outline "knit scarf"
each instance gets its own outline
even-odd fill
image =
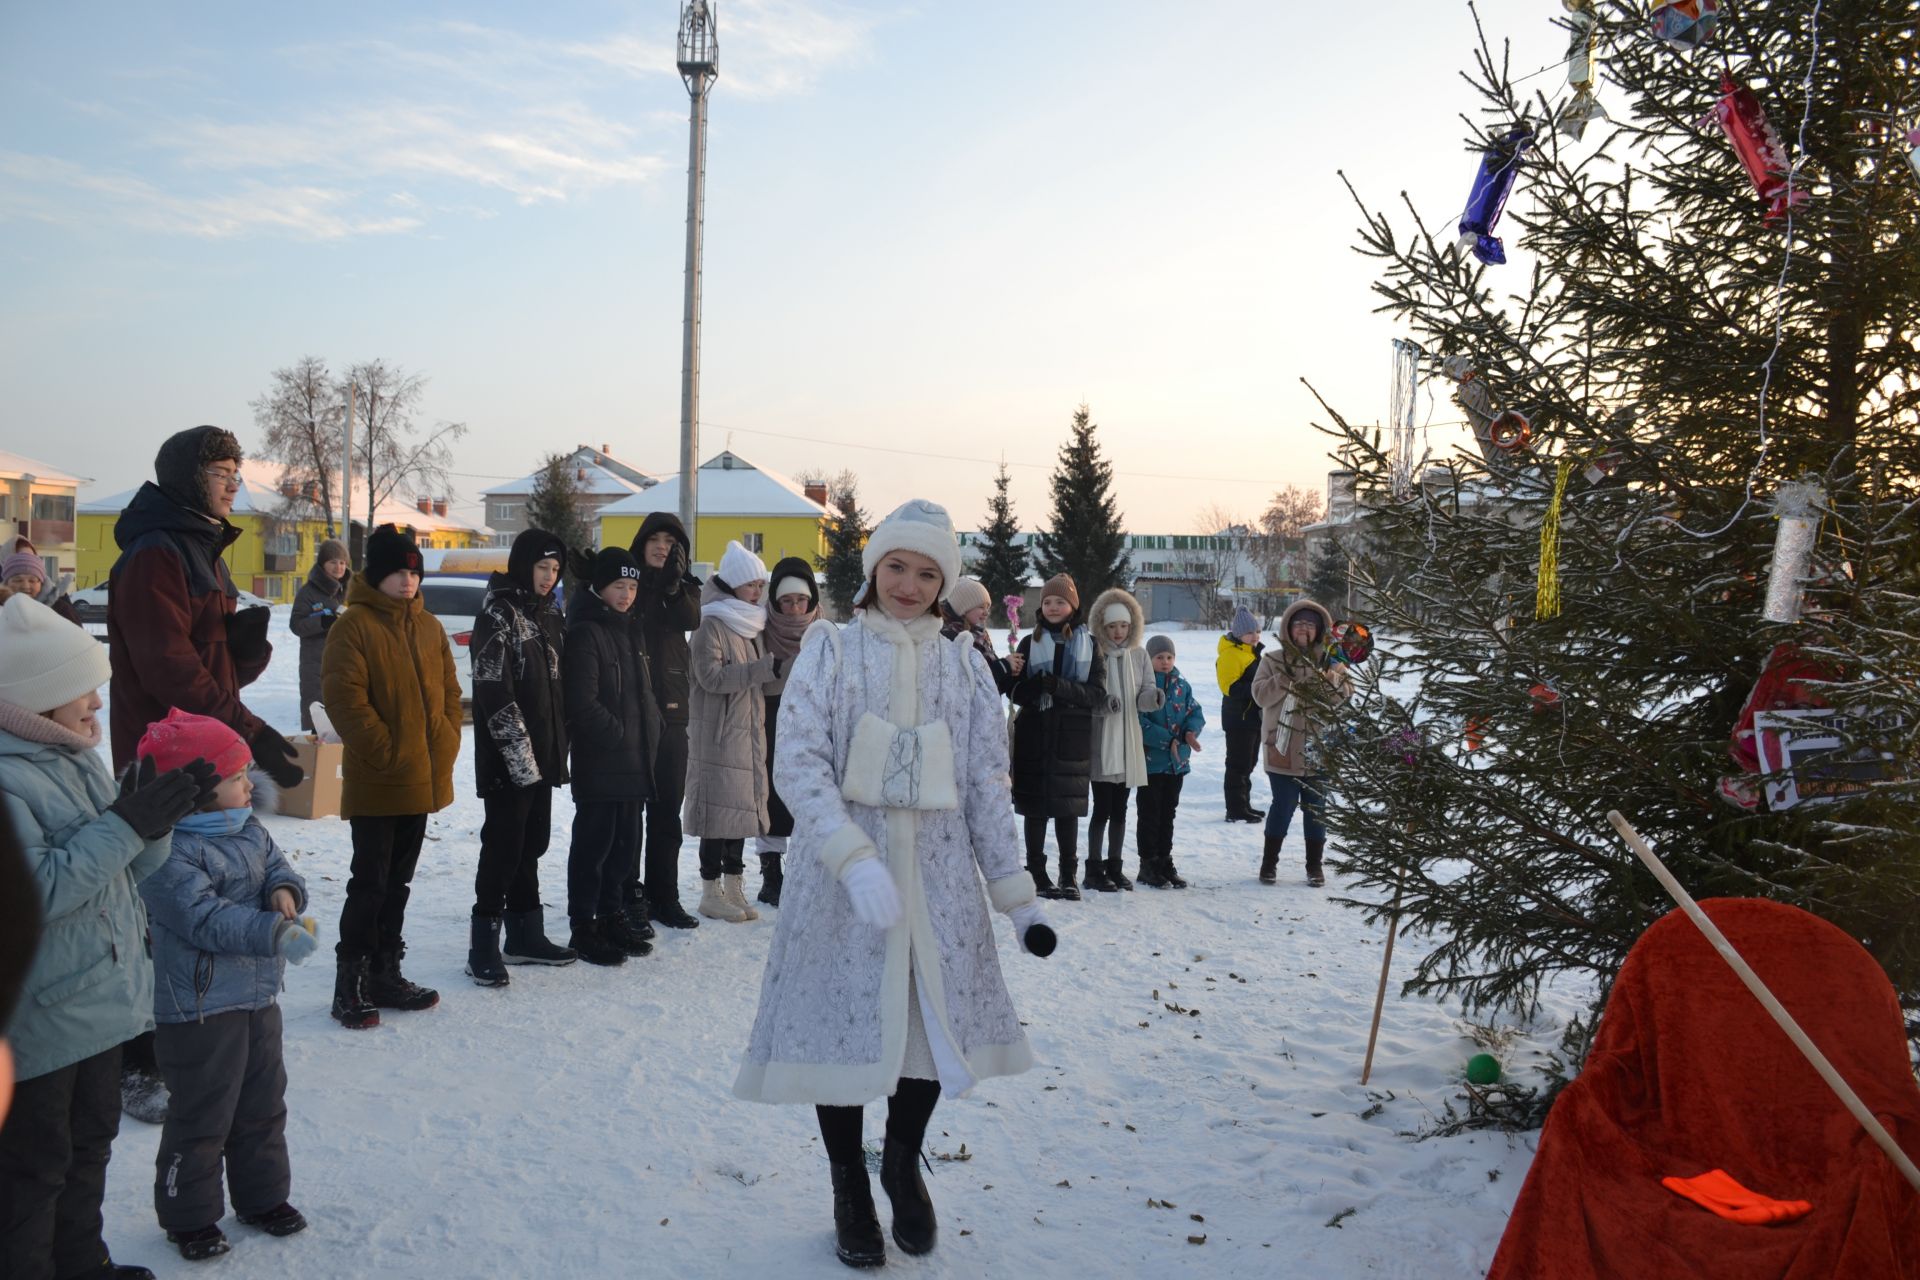
[[[767,626],[768,613],[760,604],[749,604],[710,581],[702,589],[701,608],[702,617],[713,616],[734,633],[748,639],[757,638]]]
[[[73,731],[42,715],[30,712],[14,704],[0,701],[0,729],[10,733],[22,740],[78,752],[92,751],[98,746],[98,738],[89,738]]]
[[[181,819],[175,824],[176,828],[200,835],[211,836],[229,835],[241,831],[253,817],[254,811],[250,805],[245,807],[194,812]]]
[[[1084,627],[1073,628],[1063,636],[1044,623],[1031,632],[1028,661],[1029,669],[1037,673],[1051,671],[1061,680],[1084,682],[1090,672],[1093,654],[1092,634]],[[1037,705],[1037,710],[1047,710],[1052,704],[1051,695],[1042,695]]]
[[[794,615],[773,611],[767,612],[766,648],[771,655],[784,659],[797,658],[805,631],[820,616],[817,604],[804,614]]]
[[[1103,641],[1102,648],[1105,659],[1105,681],[1108,694],[1119,701],[1119,709],[1101,720],[1099,761],[1095,777],[1123,777],[1129,790],[1146,785],[1144,742],[1137,706],[1141,686],[1129,646],[1111,647]]]

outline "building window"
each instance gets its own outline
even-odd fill
[[[756,532],[750,532],[742,535],[740,542],[748,550],[758,555],[764,550],[764,537],[762,533]]]
[[[32,519],[36,521],[43,520],[69,522],[74,521],[75,501],[72,495],[34,494],[31,500]]]
[[[520,518],[522,504],[513,502],[498,502],[491,505],[490,519],[495,522],[511,521]]]
[[[14,519],[13,497],[11,493],[0,493],[0,520],[10,520]]]

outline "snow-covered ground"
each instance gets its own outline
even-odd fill
[[[1485,1271],[1532,1155],[1534,1135],[1409,1139],[1457,1096],[1472,1044],[1459,1008],[1396,995],[1419,942],[1402,940],[1370,1087],[1357,1084],[1385,936],[1359,917],[1303,883],[1298,829],[1288,838],[1279,887],[1257,884],[1258,828],[1223,823],[1220,736],[1210,724],[1179,810],[1176,857],[1191,889],[1107,895],[1049,906],[1061,947],[1046,961],[1020,954],[1001,920],[1001,959],[1041,1065],[938,1108],[928,1138],[941,1244],[924,1259],[890,1253],[895,1271],[930,1276],[1470,1277]],[[330,1021],[330,943],[351,861],[347,824],[270,816],[266,822],[308,881],[324,947],[306,966],[289,970],[284,1007],[294,1201],[313,1224],[303,1235],[276,1241],[226,1219],[235,1250],[213,1267],[181,1261],[156,1227],[151,1200],[157,1129],[124,1119],[111,1166],[105,1217],[114,1256],[171,1277],[212,1275],[331,1277],[837,1276],[826,1165],[811,1109],[742,1104],[729,1092],[754,1009],[775,910],[753,923],[661,931],[655,954],[617,969],[516,967],[509,989],[480,990],[462,973],[481,810],[463,757],[455,806],[433,818],[409,910],[409,975],[442,991],[440,1007],[354,1034]],[[276,661],[246,701],[282,729],[297,727],[297,642],[285,632],[285,607],[275,610]],[[562,791],[543,876],[550,931],[564,936],[564,867],[572,805]],[[1213,633],[1178,633],[1179,665],[1214,719]],[[1542,1043],[1578,1000],[1549,996],[1537,1036]],[[681,856],[683,900],[697,899],[697,858],[692,840]],[[872,1108],[867,1133],[877,1146],[881,1107]]]

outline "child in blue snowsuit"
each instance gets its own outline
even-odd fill
[[[1164,696],[1161,707],[1153,712],[1140,712],[1148,775],[1147,785],[1139,791],[1137,840],[1141,865],[1137,883],[1158,888],[1185,888],[1187,884],[1174,867],[1172,849],[1174,819],[1185,777],[1190,770],[1191,753],[1200,749],[1198,736],[1206,720],[1191,687],[1174,665],[1175,647],[1170,636],[1155,633],[1146,643],[1155,681]]]

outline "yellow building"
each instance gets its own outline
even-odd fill
[[[325,518],[287,515],[289,493],[282,489],[282,468],[272,463],[248,459],[241,467],[241,484],[229,520],[243,532],[224,557],[237,587],[275,603],[290,603],[309,572],[328,528]],[[78,519],[76,589],[105,583],[121,551],[114,536],[115,523],[138,489],[131,489],[80,504]],[[415,506],[386,502],[376,510],[377,523],[391,523],[410,529],[422,549],[486,546],[491,532],[449,515],[446,502],[421,498]]]
[[[75,513],[78,487],[86,481],[39,460],[0,450],[0,549],[0,553],[11,554],[16,537],[28,537],[47,568],[46,579],[55,584],[75,568],[76,546]]]
[[[825,553],[825,486],[806,487],[781,474],[754,466],[727,450],[700,466],[697,490],[698,513],[692,558],[697,564],[716,565],[729,541],[738,541],[761,557],[769,568],[785,556],[797,556],[814,565]],[[669,476],[629,497],[599,509],[599,535],[602,546],[629,546],[647,515],[657,511],[678,512],[680,501],[678,476]]]

